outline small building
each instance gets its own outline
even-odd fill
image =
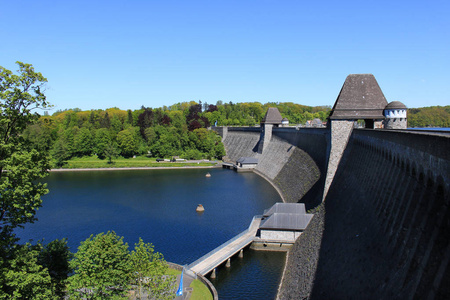
[[[260,235],[261,241],[274,242],[281,242],[294,243],[297,238],[301,235],[308,225],[314,214],[306,214],[304,203],[276,203],[269,209],[264,211],[263,218],[260,225]]]
[[[384,121],[384,128],[389,129],[407,129],[407,108],[402,102],[398,101],[392,101],[386,106],[384,111],[384,115],[386,119]]]
[[[283,118],[281,122],[281,127],[289,127],[289,120],[287,118]]]
[[[251,171],[256,167],[258,163],[258,159],[253,157],[240,157],[236,162],[235,166],[235,170],[239,172],[250,171]]]

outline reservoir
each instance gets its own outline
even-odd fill
[[[43,197],[43,205],[37,213],[38,221],[33,224],[26,224],[25,229],[16,231],[22,242],[44,240],[44,243],[66,237],[71,251],[75,252],[80,243],[91,235],[113,230],[127,242],[131,250],[140,237],[146,242],[153,243],[156,251],[161,252],[166,260],[182,265],[189,264],[241,232],[248,228],[253,217],[282,199],[270,184],[254,173],[239,173],[222,169],[169,169],[167,170],[134,170],[53,172],[46,179],[50,193]],[[218,290],[220,299],[273,299],[276,295],[284,264],[285,253],[253,251],[248,249],[244,253],[244,259],[232,258],[231,268],[220,267],[216,280],[211,280]],[[206,210],[202,213],[196,213],[197,204],[202,204]],[[204,177],[208,171],[212,176]]]

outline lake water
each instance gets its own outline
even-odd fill
[[[75,252],[80,243],[92,234],[114,230],[132,248],[139,238],[154,244],[156,251],[163,253],[166,260],[183,265],[190,263],[244,230],[248,227],[253,216],[259,214],[281,199],[273,187],[262,178],[253,173],[237,173],[230,170],[218,169],[187,169],[185,170],[139,170],[75,172],[53,172],[46,180],[51,193],[44,197],[43,207],[37,213],[38,221],[16,232],[23,242],[31,239],[35,241],[42,239],[46,242],[67,237],[71,251]],[[285,258],[285,253],[246,250],[242,260],[233,259],[231,269],[219,268],[218,277],[213,282],[219,293],[220,299],[271,299],[275,297]],[[195,211],[197,204],[202,204],[205,208],[205,212],[200,214]],[[207,172],[212,173],[210,178],[204,177]]]

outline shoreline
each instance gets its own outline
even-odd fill
[[[110,171],[131,170],[148,170],[169,169],[203,169],[216,168],[220,167],[217,165],[213,165],[215,166],[191,166],[169,167],[122,167],[100,168],[85,168],[63,169],[50,169],[49,172],[61,172],[80,171]]]

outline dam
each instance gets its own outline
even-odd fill
[[[450,135],[418,132],[402,129],[407,117],[390,118],[382,113],[391,108],[402,110],[398,103],[388,103],[372,74],[353,74],[347,78],[335,103],[326,128],[299,128],[278,126],[267,117],[260,127],[213,127],[222,137],[227,153],[226,161],[234,162],[243,157],[253,157],[259,160],[253,171],[262,176],[278,190],[284,202],[293,203],[302,202],[314,216],[306,229],[289,251],[283,277],[278,290],[278,299],[445,299],[450,297],[450,212],[449,205]],[[355,120],[365,120],[366,128],[354,128]]]

